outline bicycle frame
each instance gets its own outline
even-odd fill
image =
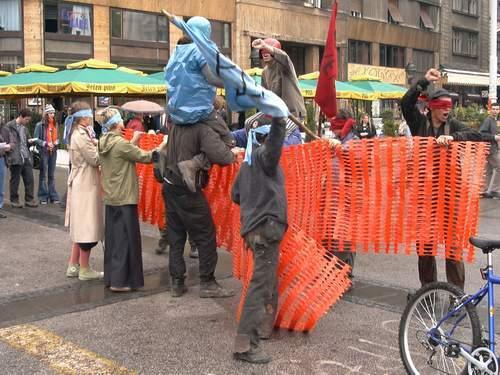
[[[478,292],[471,296],[467,296],[460,304],[450,311],[440,320],[436,326],[430,333],[432,336],[434,330],[437,332],[441,325],[448,319],[454,315],[467,305],[473,303],[476,307],[486,295],[488,295],[488,321],[489,335],[488,339],[489,343],[489,348],[493,354],[495,351],[495,319],[494,314],[495,310],[494,293],[494,285],[500,284],[500,276],[493,273],[492,256],[491,252],[487,254],[487,268],[481,270],[484,278],[486,278],[487,282]],[[461,348],[461,354],[473,362],[475,362],[468,352]],[[454,330],[465,316],[465,314],[456,322],[450,333],[452,334]],[[439,341],[438,337],[433,337]]]

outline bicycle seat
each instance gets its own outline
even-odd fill
[[[500,240],[496,240],[477,237],[470,237],[469,240],[472,245],[476,247],[482,249],[483,253],[488,253],[500,248]]]

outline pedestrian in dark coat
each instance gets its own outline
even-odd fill
[[[500,135],[497,134],[497,118],[500,111],[500,105],[495,103],[491,107],[490,114],[483,122],[479,130],[484,138],[490,138],[490,152],[488,156],[488,161],[486,173],[485,190],[483,194],[483,198],[495,198],[500,199],[500,154],[498,146],[498,142],[500,141]]]
[[[265,125],[249,131],[245,160],[240,169],[232,189],[232,200],[240,206],[241,234],[253,255],[254,261],[254,269],[241,315],[234,347],[234,357],[239,360],[255,363],[267,363],[272,359],[259,348],[260,338],[270,338],[274,325],[277,310],[278,292],[277,270],[279,258],[279,247],[288,225],[284,174],[279,164],[286,131],[286,120],[273,118],[271,125]]]
[[[2,129],[2,135],[6,143],[10,143],[10,149],[6,154],[6,163],[10,170],[10,202],[13,207],[22,208],[23,206],[19,201],[19,197],[18,192],[20,179],[22,177],[25,189],[25,205],[29,207],[37,207],[38,205],[34,198],[33,160],[28,147],[36,141],[32,137],[31,139],[27,127],[31,119],[31,112],[26,109],[22,109],[17,118],[7,123]]]

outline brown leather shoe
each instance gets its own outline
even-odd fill
[[[34,200],[26,202],[25,201],[25,205],[28,207],[30,207],[34,208],[38,207],[38,202],[37,202]]]

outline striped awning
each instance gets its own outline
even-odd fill
[[[489,74],[487,73],[468,71],[446,69],[444,70],[445,78],[445,84],[452,85],[475,86],[489,86]],[[497,75],[497,85],[500,85],[500,76]]]

